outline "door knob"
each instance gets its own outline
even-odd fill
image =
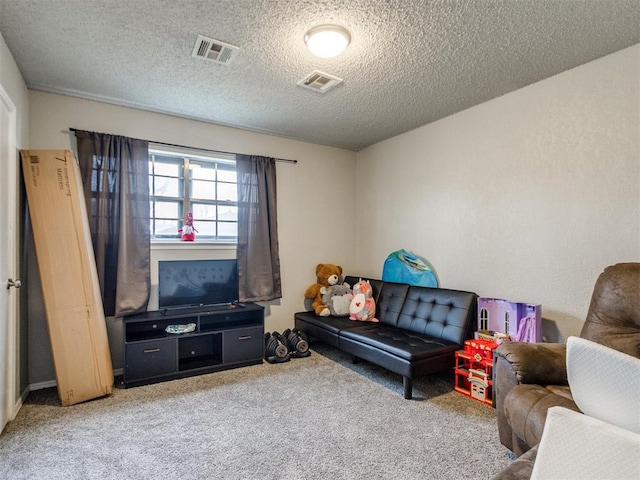
[[[18,278],[14,281],[13,279],[9,278],[7,282],[7,289],[9,289],[11,287],[20,288],[21,286],[21,282]]]

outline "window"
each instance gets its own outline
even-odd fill
[[[481,308],[480,313],[480,330],[488,330],[488,310],[485,308]]]
[[[180,239],[179,230],[183,225],[187,212],[191,211],[193,215],[193,225],[197,233],[197,239],[225,242],[237,242],[237,181],[235,160],[232,155],[206,156],[190,152],[150,146],[149,155],[150,223],[151,238],[155,240]]]

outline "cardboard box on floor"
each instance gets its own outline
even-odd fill
[[[66,150],[22,150],[21,154],[28,204],[41,280],[59,396],[63,407],[106,395],[112,392],[114,380],[105,321],[79,168],[73,152]]]

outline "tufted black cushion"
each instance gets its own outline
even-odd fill
[[[330,316],[324,317],[318,316],[312,311],[310,312],[300,312],[295,314],[295,320],[305,321],[308,324],[317,326],[337,335],[342,330],[346,328],[351,328],[362,323],[363,322],[355,322],[347,317],[338,317]]]
[[[353,321],[346,317],[336,317],[332,316],[322,317],[318,316],[313,311],[299,312],[295,314],[295,327],[305,332],[309,335],[329,344],[338,347],[338,336],[342,330],[363,327],[369,324],[368,322]]]
[[[456,343],[402,330],[389,326],[377,324],[371,324],[361,328],[344,330],[340,333],[342,337],[350,339],[390,353],[412,362],[448,352],[454,352],[460,349],[460,345]]]
[[[396,323],[392,323],[396,327],[462,345],[465,339],[469,338],[469,318],[475,318],[477,306],[476,296],[467,292],[435,288],[412,286],[409,290]]]
[[[407,284],[385,282],[382,287],[376,306],[376,316],[380,322],[380,323],[392,325],[396,325],[404,302],[407,296],[407,292],[409,291],[409,285]]]

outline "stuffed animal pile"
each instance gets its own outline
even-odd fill
[[[312,301],[311,306],[317,316],[348,316],[351,320],[362,321],[379,322],[375,317],[376,305],[373,296],[373,290],[369,280],[361,280],[354,285],[352,290],[348,284],[343,282],[343,270],[341,266],[327,263],[321,263],[316,266],[316,282],[307,288],[304,295],[305,299]]]
[[[327,263],[321,263],[316,266],[316,282],[307,288],[305,292],[304,297],[312,300],[312,307],[317,316],[329,316],[331,313],[329,306],[323,302],[323,296],[331,286],[343,284],[343,270],[341,266]]]

